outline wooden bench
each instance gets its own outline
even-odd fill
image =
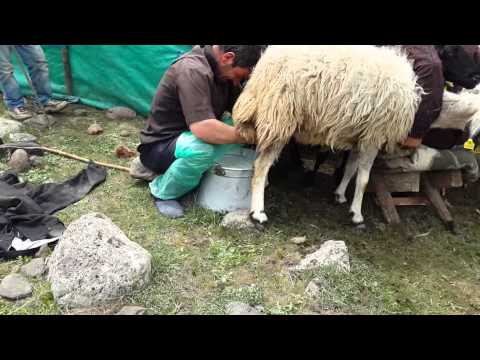
[[[449,230],[454,232],[454,221],[440,192],[452,188],[462,187],[463,183],[461,171],[456,170],[402,173],[373,169],[367,191],[375,194],[377,200],[386,221],[390,224],[400,224],[401,222],[396,206],[419,206],[430,205],[434,208]],[[412,195],[404,196],[396,196],[395,193],[409,193]]]

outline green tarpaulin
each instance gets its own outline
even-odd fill
[[[191,49],[192,45],[70,45],[70,59],[73,81],[73,96],[80,97],[81,103],[103,109],[115,106],[127,106],[146,116],[149,112],[152,99],[159,82],[165,71],[176,58]],[[64,67],[62,59],[62,46],[56,45],[42,45],[47,57],[54,96],[59,97],[67,95],[64,79]],[[28,84],[22,72],[16,65],[15,75],[26,95],[31,95]]]

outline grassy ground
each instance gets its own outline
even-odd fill
[[[88,212],[101,212],[111,218],[129,237],[147,249],[153,255],[153,278],[149,287],[124,299],[118,304],[138,304],[147,308],[149,314],[223,314],[226,302],[237,300],[263,306],[268,314],[471,314],[480,312],[480,214],[476,211],[479,197],[477,185],[449,193],[449,200],[455,207],[454,211],[460,235],[452,235],[446,231],[430,208],[401,209],[400,213],[406,229],[417,236],[409,243],[396,231],[384,225],[380,212],[368,195],[365,204],[365,217],[370,220],[369,231],[360,232],[348,226],[348,208],[331,204],[332,183],[328,176],[319,176],[317,187],[309,189],[292,188],[286,181],[267,188],[266,203],[271,222],[265,231],[228,231],[220,227],[221,215],[198,208],[189,200],[185,219],[169,220],[159,216],[151,201],[146,184],[134,182],[126,173],[110,170],[107,181],[78,203],[57,214],[66,225]],[[118,160],[112,152],[120,144],[134,148],[138,141],[138,131],[143,125],[143,119],[119,122],[107,119],[101,111],[89,109],[89,116],[74,118],[72,111],[80,106],[72,106],[59,117],[56,125],[42,133],[25,129],[38,136],[41,143],[86,157],[128,166],[128,160]],[[331,239],[344,240],[349,248],[352,265],[352,273],[340,275],[328,270],[293,277],[284,269],[319,247],[322,242]],[[0,314],[60,314],[46,281],[39,280],[34,283],[34,292],[31,298],[16,302],[0,301]],[[43,168],[31,170],[23,176],[31,182],[62,181],[74,175],[83,168],[84,164],[53,155],[46,155]],[[324,277],[326,285],[321,300],[313,301],[304,296],[305,287],[314,276]],[[1,278],[29,259],[18,259],[10,262],[0,262]],[[97,137],[86,135],[87,127],[96,120],[106,131]],[[308,241],[300,246],[288,240],[296,236],[306,236]],[[130,129],[131,137],[119,137],[120,129]],[[0,161],[0,170],[6,169],[5,162]]]

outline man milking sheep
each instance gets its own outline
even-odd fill
[[[141,143],[138,149],[141,156],[133,161],[130,173],[134,178],[150,181],[150,190],[160,214],[172,218],[183,217],[183,208],[177,200],[198,186],[203,174],[228,151],[230,144],[246,144],[247,140],[239,135],[230,118],[222,118],[225,112],[230,112],[241,90],[241,83],[247,80],[265,48],[265,45],[207,45],[197,46],[174,62],[162,78],[153,101],[151,111],[146,127],[140,134]]]

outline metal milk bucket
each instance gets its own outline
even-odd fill
[[[252,150],[242,148],[238,150],[225,155],[223,159],[217,162],[205,175],[200,185],[197,195],[197,203],[202,207],[218,212],[229,212],[246,209],[250,209],[251,197],[251,182],[253,174],[254,163],[256,153]]]

